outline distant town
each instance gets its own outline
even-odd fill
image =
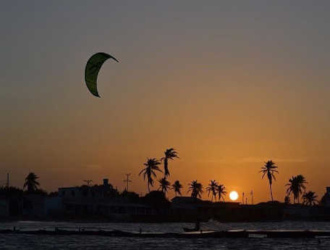
[[[92,180],[85,180],[83,185],[71,187],[61,187],[55,192],[48,193],[40,188],[39,177],[32,172],[27,175],[22,189],[9,185],[9,177],[6,185],[0,188],[0,220],[47,220],[70,221],[105,221],[128,222],[186,222],[207,221],[211,219],[223,222],[236,221],[265,221],[298,220],[330,220],[330,187],[326,187],[324,194],[319,201],[313,191],[306,191],[306,183],[305,176],[299,175],[290,178],[287,187],[287,195],[283,202],[273,200],[272,185],[278,168],[273,161],[267,161],[260,171],[262,178],[266,176],[270,186],[270,201],[256,204],[246,204],[243,197],[242,202],[226,201],[225,197],[227,193],[224,185],[220,184],[215,180],[211,180],[205,189],[211,200],[202,200],[201,195],[204,190],[203,185],[196,180],[189,183],[189,190],[190,196],[181,196],[182,185],[177,179],[172,185],[168,180],[169,172],[169,161],[179,157],[175,149],[171,148],[164,151],[164,157],[159,160],[155,158],[148,158],[140,174],[147,182],[148,194],[142,196],[128,189],[129,180],[129,174],[126,175],[126,189],[120,193],[106,178],[98,184],[92,184]],[[163,177],[158,180],[157,190],[150,190],[155,186],[156,173],[162,173]],[[167,193],[171,188],[175,193],[175,197],[170,201],[167,197]],[[158,167],[163,163],[163,171]],[[292,203],[290,196],[294,197]]]

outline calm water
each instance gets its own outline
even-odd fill
[[[164,249],[168,250],[201,249],[307,249],[330,249],[330,239],[322,239],[319,241],[316,239],[269,239],[265,238],[259,239],[226,239],[222,238],[210,239],[189,239],[167,238],[148,238],[144,239],[131,237],[121,238],[98,236],[44,236],[23,235],[0,235],[0,249],[122,249],[151,249],[155,250]],[[144,232],[182,232],[182,227],[193,227],[193,224],[185,223],[142,224],[136,223],[78,223],[56,222],[28,222],[0,223],[0,229],[11,229],[15,226],[19,230],[32,230],[45,229],[52,230],[56,227],[65,229],[78,230],[78,228],[85,228],[91,230],[120,230],[134,232],[138,232],[141,227]],[[289,222],[267,223],[218,223],[213,221],[200,224],[204,230],[257,229],[266,229],[273,230],[277,229],[322,230],[330,230],[330,222]]]

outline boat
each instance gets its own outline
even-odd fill
[[[194,228],[189,228],[183,227],[183,231],[186,232],[195,232],[200,231],[200,223],[201,222],[197,221]]]

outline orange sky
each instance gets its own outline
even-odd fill
[[[22,187],[25,176],[32,170],[40,177],[41,187],[49,191],[58,187],[81,185],[86,178],[100,184],[105,177],[122,192],[126,173],[132,173],[131,189],[146,194],[146,183],[138,175],[148,157],[161,158],[166,148],[174,147],[181,158],[170,163],[171,181],[181,180],[186,195],[188,183],[197,179],[206,187],[210,179],[214,179],[226,186],[228,191],[235,190],[248,193],[253,189],[255,203],[270,199],[267,179],[262,180],[259,171],[265,161],[272,160],[278,165],[280,174],[273,186],[274,198],[283,201],[288,180],[292,175],[303,174],[308,181],[307,190],[315,191],[320,199],[329,183],[329,144],[330,140],[329,63],[328,43],[330,36],[329,28],[328,1],[316,5],[307,1],[299,1],[300,5],[285,3],[230,3],[211,1],[208,6],[196,1],[186,3],[166,2],[118,3],[106,1],[99,5],[83,1],[78,4],[41,3],[23,6],[15,3],[6,3],[6,12],[1,17],[1,27],[6,35],[1,44],[5,60],[1,62],[3,87],[0,100],[1,108],[0,181],[4,184],[7,171],[11,176],[11,184]],[[99,51],[107,52],[119,59],[120,63],[106,62],[98,78],[100,99],[93,97],[84,86],[83,75],[85,63],[92,54]]]

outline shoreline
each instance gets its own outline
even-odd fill
[[[65,230],[56,228],[53,230],[18,230],[14,228],[13,230],[5,229],[7,230],[0,230],[0,234],[24,234],[35,235],[58,236],[71,236],[75,235],[84,236],[95,236],[118,237],[127,237],[150,238],[220,238],[325,238],[330,239],[330,230],[234,230],[212,231],[205,231],[201,230],[197,231],[178,233],[170,233],[148,232],[132,232],[117,230],[86,230],[83,228],[78,228],[78,230]]]
[[[101,219],[83,219],[79,218],[75,219],[65,219],[43,218],[29,218],[23,217],[25,218],[5,218],[7,219],[0,218],[0,223],[10,223],[29,222],[34,223],[39,222],[44,223],[42,222],[63,223],[83,223],[87,224],[98,223],[119,223],[130,224],[128,223],[137,224],[141,223],[150,224],[155,224],[176,223],[185,223],[194,224],[196,221],[184,221],[162,220],[163,221],[155,220],[156,221],[148,220],[139,220],[141,221],[133,220],[125,220],[119,221],[121,220]],[[213,221],[219,223],[227,224],[232,223],[278,223],[299,222],[330,222],[330,219],[301,219],[297,218],[297,219],[270,220],[246,220],[236,221],[238,220],[232,221],[222,221],[214,219],[209,220],[201,221],[203,223],[207,223]]]

